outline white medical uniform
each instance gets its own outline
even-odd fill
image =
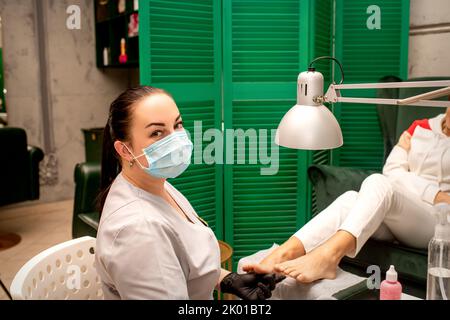
[[[184,218],[162,198],[134,186],[119,174],[113,183],[108,194],[102,214],[97,236],[96,251],[96,267],[102,282],[105,299],[211,299],[214,288],[218,282],[221,270],[220,263],[220,252],[217,240],[212,230],[201,222],[194,210],[185,197],[169,183],[165,182],[165,188],[186,214],[191,222]]]
[[[309,222],[294,235],[301,241],[307,253],[327,240],[339,230],[344,230],[356,237],[356,250],[347,256],[355,257],[366,241],[371,237],[381,240],[391,241],[396,239],[409,246],[419,248],[426,248],[433,234],[436,221],[433,205],[434,199],[438,191],[450,193],[450,138],[442,132],[442,122],[445,115],[440,115],[428,121],[431,130],[417,126],[411,139],[411,148],[409,152],[398,146],[394,147],[386,162],[382,174],[374,174],[365,179],[359,192],[349,191],[342,195]]]

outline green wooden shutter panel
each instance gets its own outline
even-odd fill
[[[213,1],[162,1],[150,0],[150,4],[151,56],[151,63],[152,81],[157,83],[168,82],[172,83],[181,82],[214,82],[214,28]]]
[[[300,2],[296,0],[248,1],[224,1],[224,94],[225,128],[242,129],[268,129],[268,143],[270,147],[270,129],[276,129],[283,115],[295,104],[296,94],[296,80],[300,69],[299,48],[299,36]],[[279,152],[279,172],[274,176],[262,176],[259,170],[267,165],[236,164],[236,154],[234,165],[225,168],[225,215],[226,219],[225,228],[226,240],[234,247],[234,265],[243,257],[269,247],[275,242],[281,243],[288,239],[297,229],[298,211],[298,168],[299,164],[297,151],[280,147]]]
[[[206,220],[212,229],[216,230],[217,217],[216,206],[216,170],[215,166],[203,164],[191,164],[186,172],[174,179],[168,180],[187,197],[196,211],[202,218]],[[194,121],[201,119],[206,119],[202,124],[204,129],[214,128],[214,104],[211,100],[204,102],[200,102],[179,104],[180,111],[183,116],[183,122],[185,127],[192,135],[194,131]],[[218,191],[222,192],[221,187]],[[204,143],[202,149],[204,148]]]
[[[406,79],[408,26],[409,18],[409,1],[403,0],[382,1],[362,0],[345,0],[337,2],[337,38],[336,42],[337,50],[336,54],[343,64],[346,77],[346,83],[378,82],[381,77],[388,75],[394,75]],[[344,146],[337,152],[336,161],[340,166],[355,167],[366,169],[380,170],[383,164],[383,158],[384,152],[381,131],[375,105],[357,104],[341,104],[340,109],[340,122],[344,139]],[[370,5],[378,5],[381,10],[381,30],[369,30],[366,26],[366,21],[369,16],[366,11]],[[349,96],[375,97],[375,90],[361,90],[355,91],[345,90],[344,95]]]
[[[220,7],[220,1],[214,0],[195,1],[179,0],[168,1],[154,0],[140,1],[140,27],[141,31],[140,42],[140,62],[141,84],[164,88],[172,94],[182,115],[184,126],[194,140],[194,121],[202,121],[202,134],[205,130],[221,128],[221,39],[214,35],[221,30]],[[222,201],[223,187],[223,173],[220,165],[209,165],[203,164],[191,164],[187,171],[175,179],[170,179],[171,183],[184,194],[199,215],[207,221],[220,240],[223,236],[223,205]],[[202,151],[206,143],[202,141]]]
[[[299,67],[298,50],[298,41],[299,1],[282,1],[278,0],[266,1],[245,0],[237,1],[232,0],[232,24],[231,28],[232,46],[232,82],[245,82],[284,81],[291,82],[296,78]]]
[[[313,153],[313,157],[312,162],[315,164],[326,165],[330,164],[331,159],[331,155],[329,150],[322,150],[320,151],[316,151]],[[319,213],[319,211],[317,208],[317,201],[316,194],[314,190],[311,190],[311,214],[309,218],[311,218]]]
[[[348,79],[347,81],[358,82],[378,81],[381,77],[395,73],[399,76],[403,63],[400,53],[402,42],[402,35],[401,31],[403,20],[409,17],[402,15],[403,12],[402,7],[409,1],[401,0],[380,1],[366,0],[344,0],[342,3],[342,33],[342,56],[341,61],[344,65]],[[369,30],[366,25],[367,19],[370,15],[366,13],[367,8],[372,5],[376,5],[380,7],[381,13],[381,30]]]
[[[232,199],[227,200],[232,204],[232,209],[225,212],[226,217],[231,215],[233,220],[233,233],[228,235],[227,241],[231,242],[235,251],[234,262],[257,251],[271,246],[273,242],[282,243],[296,230],[297,210],[297,176],[298,157],[295,151],[280,147],[279,174],[268,176],[261,176],[260,169],[265,165],[235,164],[232,168]],[[245,130],[249,128],[264,128],[275,129],[277,125],[276,119],[280,118],[295,101],[233,101],[233,127]],[[250,114],[243,111],[250,106],[255,110],[261,110]],[[231,230],[226,226],[226,234]]]
[[[322,56],[333,56],[332,43],[333,19],[333,0],[314,0],[313,16],[314,20],[312,24],[314,28],[311,32],[314,44],[313,52],[311,54],[311,58],[314,58]],[[324,86],[325,91],[327,87],[330,84],[332,76],[332,62],[329,60],[319,60],[314,65],[317,71],[321,72],[323,74],[325,83]],[[340,77],[339,73],[336,77]]]
[[[313,13],[314,20],[312,23],[314,29],[310,31],[313,33],[314,51],[311,53],[313,58],[323,56],[333,56],[332,44],[333,24],[333,0],[315,0],[313,8],[314,15]],[[323,74],[324,78],[324,89],[325,91],[332,81],[332,62],[329,60],[320,60],[314,64],[315,68]],[[329,164],[331,159],[331,155],[329,150],[320,150],[312,152],[312,162],[315,164]],[[316,195],[314,190],[311,190],[311,202],[309,219],[310,218],[318,213],[316,202]],[[336,77],[339,78],[340,74],[338,73]]]

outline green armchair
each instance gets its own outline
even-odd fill
[[[368,266],[377,264],[383,272],[387,270],[390,264],[394,264],[399,274],[400,279],[407,281],[410,288],[417,296],[424,297],[426,288],[427,270],[427,250],[419,250],[407,247],[398,243],[384,242],[370,239],[355,258],[343,258],[342,267],[364,275]],[[323,210],[339,196],[349,190],[359,190],[362,183],[367,176],[377,172],[352,168],[338,167],[323,165],[313,165],[308,168],[308,176],[313,186],[316,196],[316,203],[318,211]],[[384,140],[384,155],[386,159],[402,132],[407,129],[414,120],[433,117],[445,111],[445,109],[407,106],[403,107],[383,106],[379,105],[377,109]],[[378,96],[385,98],[402,98],[421,93],[428,90],[418,88],[414,89],[387,89],[378,91]],[[442,80],[445,78],[423,78],[409,79],[408,81]],[[385,82],[401,81],[395,77],[386,77],[381,80]]]
[[[31,200],[35,200],[39,199],[39,163],[44,157],[43,151],[39,148],[33,146],[29,146],[27,142],[27,136],[25,130],[21,128],[7,127],[0,127],[0,143],[5,154],[0,159],[0,166],[3,170],[0,183],[0,206]]]
[[[88,162],[84,163],[76,164],[74,175],[75,185],[75,191],[74,206],[72,224],[72,234],[73,238],[88,236],[96,237],[99,220],[99,215],[96,204],[97,196],[99,192],[100,184],[101,164],[96,162]]]

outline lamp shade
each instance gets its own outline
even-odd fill
[[[275,143],[281,146],[297,149],[314,150],[331,149],[339,147],[343,145],[343,139],[341,129],[333,114],[323,105],[316,106],[300,105],[294,105],[285,115],[282,119],[278,127],[275,138]]]
[[[299,73],[297,84],[297,104],[286,113],[279,124],[276,134],[275,141],[278,145],[290,148],[310,150],[333,149],[343,145],[343,139],[341,129],[336,119],[330,110],[319,102],[318,97],[323,96],[323,87],[324,81],[323,76],[320,72],[316,72],[313,67],[306,72]]]

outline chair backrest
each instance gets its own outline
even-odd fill
[[[86,162],[84,163],[78,163],[75,167],[74,174],[75,188],[74,205],[72,223],[72,237],[75,238],[87,235],[95,237],[96,235],[96,231],[79,218],[81,214],[87,214],[98,213],[96,202],[100,187],[101,167],[100,163],[92,162]]]
[[[25,130],[21,128],[8,127],[0,128],[0,142],[3,152],[0,158],[0,168],[2,168],[0,183],[0,205],[6,205],[23,201],[28,200],[29,198],[31,178],[29,174],[30,168],[27,146],[27,136]]]
[[[103,294],[101,287],[101,282],[95,268],[95,238],[89,237],[83,237],[59,244],[44,251],[34,257],[25,264],[19,271],[14,278],[10,289],[13,299],[18,300],[102,300]]]
[[[401,106],[398,107],[397,128],[396,136],[397,140],[403,132],[405,130],[410,126],[412,122],[419,119],[430,118],[434,117],[440,114],[445,113],[446,107],[439,108],[433,107],[419,107]],[[401,99],[427,92],[428,91],[439,89],[440,88],[400,88],[399,91],[399,98]],[[450,80],[450,77],[423,77],[419,78],[413,78],[407,80],[409,81],[422,81],[445,80]],[[435,100],[443,100],[448,101],[450,97],[446,96]]]
[[[413,121],[426,118],[431,118],[445,112],[445,108],[409,106],[402,106],[378,105],[377,110],[384,141],[384,155],[386,159],[393,147],[397,142],[401,134],[411,125]],[[398,89],[381,89],[377,90],[377,96],[381,98],[401,99],[433,90],[438,88],[402,88]],[[424,77],[420,78],[413,78],[407,80],[409,81],[422,81],[445,80],[449,80],[450,77]],[[393,82],[400,81],[402,80],[394,76],[386,76],[379,81],[382,82]],[[437,100],[449,100],[448,96]]]
[[[96,207],[96,199],[100,189],[101,165],[100,163],[92,162],[87,162],[83,163],[80,163],[76,165],[74,173],[75,191],[75,199],[74,210],[78,213],[95,212],[97,208]]]

